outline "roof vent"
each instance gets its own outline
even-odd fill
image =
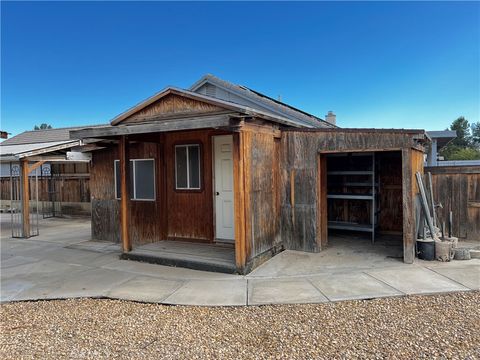
[[[328,113],[325,117],[325,121],[326,121],[331,124],[336,125],[336,115],[332,112],[334,111],[328,111]]]
[[[211,84],[207,83],[205,86],[206,95],[212,97],[216,97],[216,86],[215,86]]]

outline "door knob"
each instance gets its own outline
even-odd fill
[[[218,197],[220,193],[218,192],[216,192],[216,194]]]

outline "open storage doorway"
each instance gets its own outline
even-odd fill
[[[361,252],[371,252],[391,258],[403,259],[403,240],[402,236],[403,222],[402,197],[402,155],[400,151],[378,151],[374,152],[346,152],[326,154],[326,163],[328,238],[329,247],[335,247],[346,251]]]

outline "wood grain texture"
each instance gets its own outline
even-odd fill
[[[121,227],[122,252],[127,252],[131,251],[132,247],[129,234],[130,226],[129,227],[130,218],[129,214],[130,210],[130,175],[130,166],[128,145],[128,140],[126,136],[121,136],[119,142],[119,148],[120,180],[120,205]]]
[[[419,195],[419,190],[415,174],[419,171],[423,176],[423,153],[414,149],[408,148],[402,150],[402,185],[403,207],[403,243],[404,253],[403,255],[405,263],[413,263],[415,256],[415,243],[416,239],[415,218],[415,200]]]
[[[448,224],[449,211],[453,211],[453,222],[452,227],[453,235],[463,240],[474,241],[480,241],[480,167],[427,167],[424,172],[431,172],[434,197],[436,203],[442,203],[444,209],[437,209],[438,227],[444,222]]]
[[[93,157],[91,171],[92,225],[92,237],[99,240],[119,241],[120,231],[120,201],[115,198],[114,167],[114,161],[119,159],[117,146],[94,152]],[[161,240],[160,201],[159,184],[162,178],[161,167],[159,163],[159,145],[155,143],[130,143],[128,155],[130,159],[143,158],[150,158],[155,159],[155,172],[157,201],[129,201],[129,234],[132,245],[148,243]]]
[[[234,183],[234,198],[235,212],[234,216],[235,232],[235,259],[237,270],[241,273],[245,272],[247,253],[246,249],[245,224],[245,206],[244,159],[244,135],[242,131],[233,135],[233,161]]]
[[[380,205],[380,210],[378,222],[380,231],[392,233],[401,233],[403,228],[402,187],[402,163],[401,152],[396,152],[376,153],[376,160],[378,161],[379,189],[380,193],[379,197]]]
[[[176,239],[180,240],[191,239],[195,239],[210,242],[214,242],[213,205],[212,157],[212,131],[206,130],[201,131],[193,131],[177,132],[165,134],[165,145],[164,150],[166,166],[166,199],[168,206],[168,212],[167,217],[168,229],[167,233],[168,239]],[[201,160],[201,190],[183,191],[175,191],[175,145],[179,144],[200,144]]]
[[[153,103],[122,121],[122,124],[130,124],[151,121],[153,117],[155,119],[173,117],[187,116],[193,114],[198,115],[225,112],[225,109],[218,106],[173,94],[169,94]]]
[[[397,206],[394,211],[397,218],[403,214],[403,220],[401,230],[411,231],[414,226],[412,192],[412,167],[418,168],[417,163],[421,156],[415,156],[415,163],[411,163],[411,154],[412,148],[422,149],[421,138],[418,131],[412,132],[391,131],[387,130],[380,132],[357,129],[353,131],[340,129],[329,131],[317,130],[283,131],[282,138],[280,169],[281,189],[281,237],[287,249],[315,252],[321,250],[317,239],[322,237],[321,220],[321,207],[318,203],[321,193],[321,183],[318,179],[321,173],[317,159],[319,153],[325,154],[337,152],[356,152],[373,151],[377,152],[394,151],[401,152],[407,149],[405,154],[408,158],[408,165],[399,170],[399,159],[395,167],[406,183],[399,184],[390,179],[389,191],[398,197],[401,190],[400,185],[409,190],[409,195],[400,201],[402,211]],[[409,253],[407,261],[412,260],[413,250],[410,239],[406,245]],[[359,217],[366,212],[351,208],[349,212]],[[397,227],[399,223],[385,224],[387,229]],[[296,201],[292,204],[292,197]],[[414,150],[421,154],[423,152]]]
[[[63,202],[90,202],[90,182],[89,175],[85,176],[72,176],[66,175],[62,177],[62,190],[59,194],[58,201]],[[38,178],[38,197],[39,201],[49,201],[48,184],[50,180],[45,178]],[[0,178],[0,199],[5,200],[10,200],[10,178]],[[35,200],[36,198],[35,194],[30,193],[30,200]],[[33,186],[34,178],[30,177],[30,186]]]
[[[317,207],[317,241],[317,246],[320,250],[324,248],[328,245],[328,227],[327,196],[327,160],[326,155],[321,155],[319,154],[317,158],[317,192],[318,196]]]

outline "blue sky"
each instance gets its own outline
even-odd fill
[[[331,109],[337,114],[338,125],[345,127],[367,127],[444,129],[457,117],[463,114],[470,122],[479,121],[480,77],[480,3],[414,2],[401,3],[369,2],[266,3],[60,2],[1,2],[1,128],[14,134],[31,128],[36,124],[46,122],[56,127],[105,123],[126,109],[168,85],[187,88],[205,73],[212,73],[226,80],[245,85],[276,98],[280,95],[285,102],[322,117]]]

